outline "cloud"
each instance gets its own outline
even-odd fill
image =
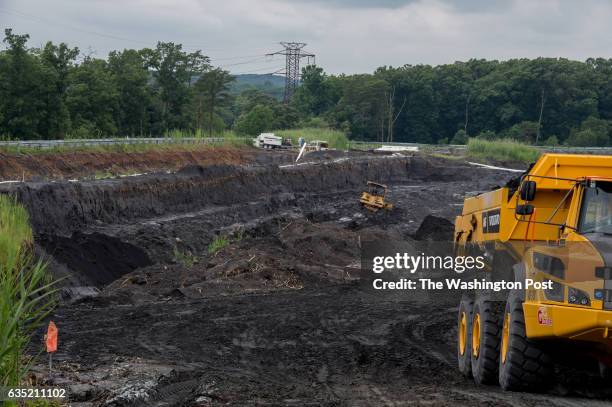
[[[584,59],[590,56],[607,56],[610,48],[612,4],[602,0],[573,1],[569,0],[469,0],[465,1],[439,0],[226,0],[57,0],[0,0],[0,26],[11,26],[18,32],[29,32],[34,46],[49,40],[67,42],[82,49],[93,48],[99,56],[105,56],[111,49],[138,48],[155,45],[158,40],[180,42],[190,49],[200,48],[236,73],[250,71],[271,72],[284,66],[282,58],[265,59],[263,54],[280,49],[278,41],[302,41],[308,43],[307,50],[317,54],[317,63],[332,73],[372,72],[377,66],[427,63],[438,64],[473,58],[501,59],[544,56]],[[247,63],[253,55],[262,55]]]

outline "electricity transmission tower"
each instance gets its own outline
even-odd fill
[[[284,48],[283,50],[268,54],[269,55],[286,55],[285,82],[284,102],[288,104],[298,85],[301,75],[300,68],[300,60],[303,58],[308,58],[308,63],[310,66],[311,57],[314,63],[315,55],[303,51],[303,48],[307,45],[306,43],[292,42],[279,42]]]

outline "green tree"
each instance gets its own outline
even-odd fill
[[[235,99],[232,107],[232,111],[235,117],[239,117],[243,114],[247,113],[253,109],[256,105],[266,106],[270,108],[273,112],[274,119],[271,128],[276,129],[288,129],[297,126],[300,119],[300,115],[293,104],[286,104],[282,103],[276,98],[258,89],[249,89],[244,91],[239,95]]]
[[[161,126],[163,130],[187,128],[191,126],[191,122],[187,108],[191,102],[189,89],[193,76],[199,74],[208,68],[209,59],[198,52],[189,54],[182,50],[182,45],[169,42],[158,42],[156,49],[143,49],[141,53],[145,59],[147,67],[154,69],[155,76],[154,89],[159,94],[161,121]]]
[[[150,110],[152,109],[153,97],[149,84],[149,73],[146,67],[146,62],[141,52],[135,50],[127,49],[121,52],[113,51],[108,56],[108,68],[112,76],[113,85],[117,91],[117,108],[114,112],[116,124],[119,134],[134,136],[138,135],[142,136],[150,131]]]
[[[272,130],[274,121],[273,112],[268,106],[256,105],[247,113],[240,116],[235,125],[236,132],[240,134],[254,136],[268,130]]]
[[[455,134],[451,140],[451,144],[463,145],[467,144],[468,140],[468,138],[464,129],[459,129]]]
[[[387,81],[370,75],[355,75],[344,79],[342,96],[331,117],[338,127],[343,123],[348,123],[349,137],[356,139],[368,139],[381,140],[384,135],[384,126],[386,118],[386,111],[385,107],[387,94],[389,89],[389,85]]]
[[[328,110],[333,104],[332,95],[332,91],[322,68],[314,65],[308,65],[302,69],[301,84],[295,93],[292,102],[296,109],[305,116],[317,116],[322,114]]]
[[[530,143],[535,143],[538,137],[539,125],[537,122],[525,121],[514,125],[501,134],[505,138],[510,138],[521,142]]]
[[[75,131],[78,137],[100,137],[117,135],[118,129],[115,120],[119,107],[120,97],[107,62],[98,59],[86,58],[80,65],[71,72],[70,79],[71,84],[67,91],[66,102],[69,109]]]
[[[276,98],[258,89],[247,89],[240,93],[234,100],[232,110],[235,116],[238,117],[243,114],[248,112],[257,105],[267,106],[273,109],[280,103]]]
[[[579,147],[598,146],[606,146],[609,142],[609,138],[602,134],[597,132],[592,129],[585,129],[583,130],[577,130],[572,132],[566,141],[566,145]]]
[[[0,128],[0,133],[7,134],[20,139],[32,139],[41,137],[39,130],[41,126],[41,113],[44,109],[45,104],[40,96],[43,92],[42,73],[42,68],[38,59],[25,47],[30,36],[13,34],[12,29],[6,29],[4,41],[8,48],[1,56],[0,61],[0,109],[2,120]]]
[[[381,129],[383,133],[386,127],[386,140],[391,141],[414,141],[424,143],[435,143],[438,138],[450,137],[450,135],[444,134],[439,130],[439,105],[434,85],[436,78],[436,73],[431,66],[423,65],[413,66],[407,65],[400,68],[382,67],[375,72],[375,77],[382,78],[389,84],[385,94],[385,99]]]
[[[559,145],[559,141],[557,137],[554,135],[552,135],[546,139],[543,143],[544,146],[557,146]]]
[[[236,79],[230,73],[219,68],[216,68],[203,73],[195,84],[196,122],[196,128],[200,129],[204,129],[204,122],[206,121],[209,136],[213,135],[215,127],[215,116],[220,110],[229,107],[231,99],[229,91],[231,83]]]
[[[582,122],[579,129],[573,129],[565,143],[571,146],[606,146],[610,144],[610,133],[611,127],[609,121],[591,116]]]
[[[39,52],[40,60],[42,64],[42,81],[44,85],[41,96],[44,107],[40,112],[40,123],[39,132],[44,138],[51,139],[63,138],[70,130],[70,115],[66,103],[66,94],[69,84],[69,74],[74,68],[74,63],[79,53],[79,48],[70,48],[67,44],[62,43],[55,45],[51,42],[47,42],[45,46]]]
[[[198,51],[193,52],[186,55],[186,70],[189,76],[188,81],[188,87],[191,87],[193,82],[194,78],[199,78],[203,73],[207,71],[211,68],[210,61],[209,57],[203,55],[199,49]]]

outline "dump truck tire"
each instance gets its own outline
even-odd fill
[[[550,357],[538,343],[526,337],[525,320],[522,306],[523,302],[518,293],[511,293],[507,301],[502,321],[502,336],[500,348],[499,367],[499,382],[502,389],[514,391],[543,391],[547,389],[552,375],[552,361]]]
[[[458,367],[461,373],[466,377],[470,378],[472,374],[471,365],[471,329],[473,301],[469,296],[463,296],[459,305],[457,333],[457,351]]]
[[[496,384],[498,380],[499,355],[499,351],[501,335],[501,318],[503,302],[492,301],[487,296],[483,296],[476,299],[473,306],[472,316],[471,361],[472,375],[476,384]]]

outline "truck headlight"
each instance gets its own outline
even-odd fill
[[[568,303],[586,306],[590,306],[590,299],[589,295],[585,292],[581,290],[577,289],[573,287],[569,287],[568,292]]]

